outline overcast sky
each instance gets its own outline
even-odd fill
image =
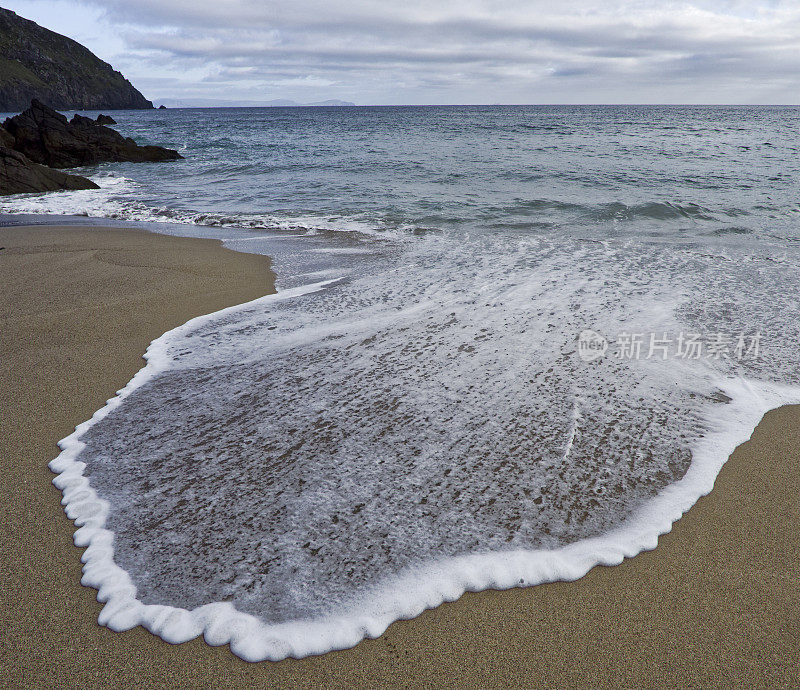
[[[74,38],[124,73],[148,98],[292,99],[306,102],[334,98],[363,104],[560,103],[800,103],[800,0],[567,0],[82,0],[0,0],[1,5],[50,29]]]

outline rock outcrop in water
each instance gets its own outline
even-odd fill
[[[29,108],[20,114],[6,120],[1,127],[14,139],[10,147],[23,154],[33,162],[57,168],[66,168],[108,162],[138,162],[175,160],[183,158],[177,151],[157,146],[140,146],[132,139],[124,137],[114,130],[84,116],[76,115],[70,121],[62,114],[34,99]]]
[[[111,117],[107,115],[101,113],[101,114],[97,116],[95,122],[100,125],[112,125],[117,124],[115,120]]]
[[[69,174],[41,165],[32,162],[22,154],[7,147],[0,145],[0,195],[65,190],[93,189],[98,187],[95,183],[81,176]],[[0,134],[0,143],[5,142],[5,137]]]
[[[29,108],[20,114],[6,120],[0,127],[0,195],[9,194],[98,188],[96,184],[84,177],[67,174],[52,168],[66,168],[108,162],[129,162],[174,160],[182,158],[175,150],[154,146],[142,146],[104,125],[115,121],[107,115],[99,115],[96,120],[76,114],[70,122],[64,115],[34,99]]]
[[[0,8],[0,112],[13,112],[21,110],[35,97],[57,108],[86,110],[105,109],[150,109],[154,106],[121,74],[76,41],[46,29],[5,9]]]

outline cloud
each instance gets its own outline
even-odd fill
[[[229,98],[342,98],[363,103],[616,102],[796,102],[800,89],[800,8],[796,2],[725,0],[572,0],[569,4],[538,0],[387,1],[366,0],[88,0],[104,12],[104,21],[121,33],[129,51],[126,62],[138,61],[137,71],[150,77],[187,71],[184,86],[150,96],[180,96],[180,88],[211,96],[222,87]]]

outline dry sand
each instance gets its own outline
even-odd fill
[[[73,526],[64,515],[46,463],[58,453],[56,442],[101,406],[143,363],[140,357],[150,340],[191,317],[262,295],[272,289],[272,276],[265,258],[232,253],[213,241],[174,238],[122,230],[38,227],[0,229],[0,320],[0,384],[3,523],[0,640],[0,683],[15,687],[565,687],[799,687],[800,678],[800,407],[785,407],[767,414],[750,441],[739,447],[721,473],[712,494],[704,498],[660,540],[658,548],[613,568],[597,567],[581,580],[510,591],[470,594],[410,621],[394,623],[380,639],[363,641],[356,648],[298,661],[246,664],[224,648],[212,648],[200,640],[173,647],[140,628],[119,634],[98,626],[95,590],[80,586],[80,551],[72,545]]]

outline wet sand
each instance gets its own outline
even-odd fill
[[[173,647],[140,628],[117,634],[97,625],[96,591],[80,586],[80,550],[72,545],[73,526],[64,515],[46,463],[58,454],[57,441],[90,416],[144,364],[140,357],[151,340],[192,317],[269,293],[274,285],[266,258],[229,252],[214,241],[177,238],[117,229],[36,226],[29,228],[0,228],[0,380],[3,531],[0,586],[0,683],[16,687],[540,687],[797,687],[800,683],[800,406],[771,411],[724,467],[711,494],[698,502],[659,542],[658,548],[613,568],[597,567],[581,580],[508,591],[470,594],[409,621],[395,623],[380,639],[364,641],[355,648],[308,659],[249,664],[200,640]]]

